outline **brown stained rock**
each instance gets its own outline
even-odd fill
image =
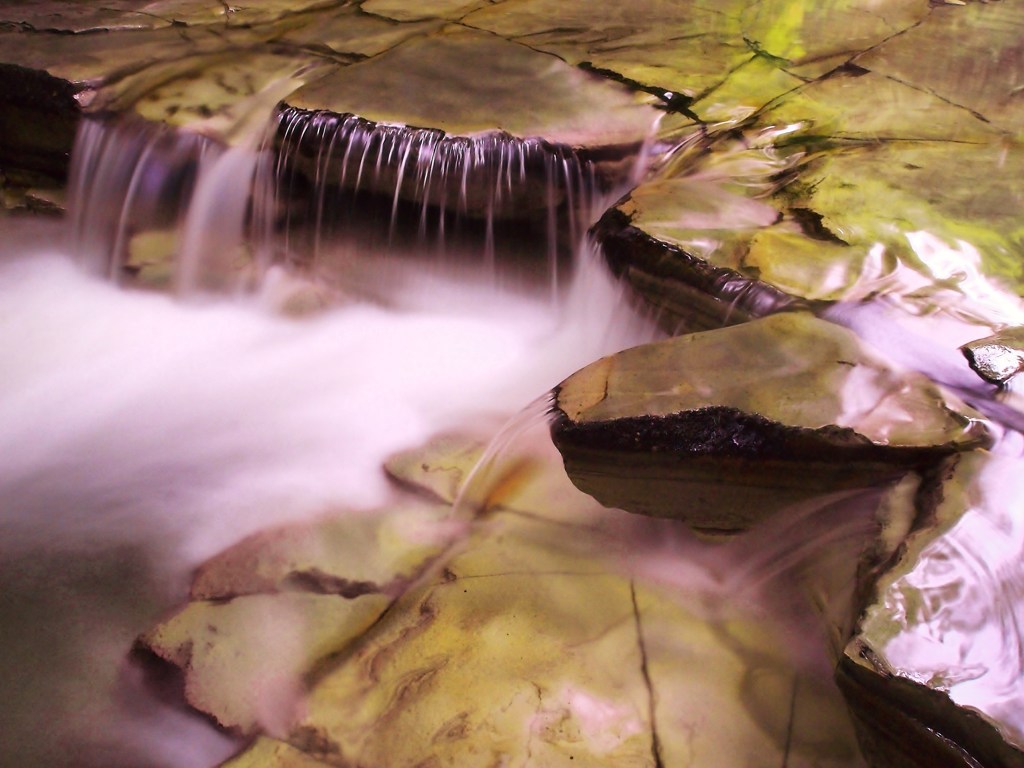
[[[273,22],[289,15],[336,5],[336,0],[264,0],[258,4],[230,5],[220,0],[105,0],[101,3],[85,2],[61,2],[53,0],[19,0],[0,9],[0,24],[34,31],[73,34],[102,33],[162,28],[173,26],[185,27],[202,25],[239,26]]]
[[[896,480],[908,471],[929,466],[946,454],[982,445],[988,438],[976,413],[942,393],[922,376],[897,374],[859,344],[852,332],[802,313],[783,313],[734,327],[685,336],[638,347],[601,360],[575,374],[556,388],[556,416],[551,433],[575,485],[607,505],[645,514],[680,518],[699,528],[725,531],[744,529],[782,507],[829,491],[868,487]]]
[[[485,4],[482,0],[425,0],[412,4],[404,0],[364,0],[360,7],[366,13],[405,22],[417,21],[429,19],[441,19],[456,20],[471,11]]]
[[[937,479],[929,510],[872,586],[855,632],[845,649],[836,676],[851,708],[865,755],[878,768],[947,768],[958,767],[1018,768],[1024,764],[1024,695],[1020,684],[1021,540],[1019,530],[1021,478],[1018,459],[977,452],[949,462]]]

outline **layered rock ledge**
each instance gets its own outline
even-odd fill
[[[552,435],[574,484],[603,503],[631,511],[685,520],[698,529],[720,532],[743,530],[785,506],[837,490],[861,488],[893,481],[909,471],[923,469],[950,453],[985,444],[985,430],[977,414],[941,392],[924,377],[896,373],[863,347],[851,332],[803,313],[784,313],[733,327],[689,335],[631,349],[588,366],[556,387]]]

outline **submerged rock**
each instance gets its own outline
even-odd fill
[[[1017,461],[980,452],[950,461],[933,492],[933,506],[874,585],[853,638],[846,647],[837,671],[838,683],[849,701],[865,755],[879,768],[917,768],[956,767],[1017,768],[1024,765],[1024,689],[1020,684],[1024,663],[1020,652],[1022,637],[1021,554],[1024,548],[1018,520],[1022,486]]]
[[[983,444],[987,434],[976,413],[941,392],[924,377],[896,373],[860,345],[852,332],[802,313],[784,313],[734,327],[684,336],[631,349],[590,365],[557,386],[552,434],[573,483],[605,504],[640,513],[682,519],[703,530],[740,531],[789,504],[835,490],[868,487],[897,479],[908,471],[929,466],[946,454]]]

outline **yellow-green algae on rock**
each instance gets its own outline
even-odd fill
[[[280,731],[294,719],[301,705],[302,677],[318,660],[341,651],[377,620],[392,600],[385,594],[368,594],[349,599],[336,595],[292,592],[239,596],[227,601],[194,601],[187,604],[179,613],[142,637],[141,642],[157,656],[184,670],[186,699],[193,707],[211,716],[222,728],[248,735],[260,728]]]
[[[310,695],[307,715],[287,739],[292,745],[329,764],[416,766],[432,760],[441,765],[477,766],[580,765],[743,765],[782,760],[788,749],[790,765],[855,765],[856,758],[833,693],[811,683],[795,694],[800,674],[771,638],[774,630],[740,611],[708,619],[701,608],[676,603],[670,593],[638,582],[609,566],[582,528],[572,534],[545,521],[502,513],[491,519],[433,581],[404,596],[353,652],[319,676]]]
[[[698,330],[763,315],[792,302],[862,301],[883,294],[912,314],[942,313],[991,333],[1023,320],[1021,256],[1024,242],[1019,215],[1024,194],[1020,180],[1019,91],[1014,64],[1024,17],[1013,3],[944,5],[915,2],[888,4],[884,10],[853,2],[810,8],[802,2],[753,3],[742,12],[744,37],[758,55],[730,72],[718,86],[700,95],[689,109],[709,122],[695,152],[670,163],[604,216],[595,230],[614,269],[661,313],[668,331]],[[950,51],[939,66],[920,50]],[[747,170],[760,153],[761,179],[751,178]],[[732,166],[738,171],[732,178],[716,171]],[[746,155],[748,168],[732,158]]]
[[[263,729],[274,733],[286,728],[298,713],[305,675],[326,658],[343,650],[374,623],[401,592],[446,548],[461,528],[450,526],[451,508],[416,505],[379,514],[346,513],[256,533],[201,565],[194,578],[189,604],[141,638],[141,645],[185,672],[185,696],[193,707],[210,715],[225,728],[248,734]]]
[[[788,504],[834,490],[867,487],[895,479],[910,470],[927,467],[945,454],[978,446],[987,440],[981,417],[918,374],[898,373],[861,345],[852,332],[803,313],[783,313],[737,326],[675,338],[631,349],[598,361],[571,376],[556,388],[556,418],[551,431],[573,483],[605,504],[641,513],[682,518],[704,529],[733,530],[745,527]]]

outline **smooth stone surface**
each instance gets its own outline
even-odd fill
[[[303,676],[320,660],[340,651],[368,629],[388,607],[392,599],[382,594],[368,594],[350,599],[336,595],[293,592],[281,594],[258,594],[237,597],[229,601],[192,601],[167,621],[143,636],[139,641],[154,654],[185,671],[185,697],[191,706],[211,716],[223,728],[247,736],[263,728],[275,733],[287,728],[300,712]]]
[[[969,2],[961,4],[938,4],[920,24],[866,52],[855,60],[857,64],[892,77],[913,87],[935,94],[945,101],[976,115],[1019,140],[1024,136],[1024,101],[1021,97],[1019,60],[1021,39],[1024,35],[1024,17],[1016,4],[1008,2]],[[925,48],[941,53],[941,65],[920,53]]]
[[[254,534],[223,553],[212,558],[197,569],[191,589],[192,600],[223,600],[245,595],[295,590],[324,594],[337,594],[351,598],[370,593],[396,594],[442,551],[458,527],[447,528],[453,514],[449,506],[416,505],[381,513],[356,513],[332,515],[306,524],[295,524]]]
[[[513,0],[469,14],[462,23],[490,31],[507,38],[556,55],[573,64],[588,63],[599,70],[605,70],[634,82],[683,96],[688,100],[710,89],[723,80],[727,73],[752,58],[753,53],[743,40],[737,15],[739,3],[723,5],[704,1],[680,3],[669,0],[645,0],[629,5],[611,4],[585,5],[548,0]]]
[[[256,24],[274,21],[288,15],[319,8],[326,8],[338,4],[333,0],[264,0],[254,5],[231,5],[215,0],[105,0],[101,3],[85,2],[56,2],[52,0],[20,0],[12,7],[0,8],[0,22],[29,28],[35,31],[73,33],[106,32],[210,24],[227,26]]]
[[[542,137],[552,142],[572,146],[599,147],[642,142],[650,132],[656,113],[626,89],[562,63],[557,58],[463,27],[448,27],[434,35],[412,39],[368,61],[350,67],[311,83],[287,98],[289,105],[305,109],[325,109],[339,114],[354,113],[370,121],[438,129],[456,137],[501,130],[519,138]]]
[[[870,486],[896,479],[909,470],[927,466],[949,452],[976,447],[987,439],[978,416],[920,376],[896,373],[860,345],[852,332],[802,313],[783,313],[734,327],[684,336],[631,349],[601,360],[573,375],[556,388],[557,415],[551,431],[573,483],[603,503],[640,513],[681,518],[699,528],[724,531],[746,528],[782,507],[829,491]]]
[[[139,640],[142,646],[184,671],[186,700],[227,729],[244,734],[285,732],[300,712],[304,678],[323,659],[342,650],[369,627],[414,580],[423,573],[465,528],[451,524],[452,508],[418,505],[371,513],[344,513],[258,532],[198,567],[191,587],[190,602]]]
[[[308,714],[288,739],[293,745],[326,762],[415,766],[430,758],[457,765],[562,766],[746,765],[787,759],[792,766],[837,766],[858,764],[830,690],[808,682],[772,639],[773,630],[738,612],[707,618],[690,603],[678,604],[666,593],[608,569],[598,551],[588,553],[582,531],[570,539],[548,522],[501,514],[482,530],[433,582],[405,596],[353,653],[320,678],[311,695]]]

